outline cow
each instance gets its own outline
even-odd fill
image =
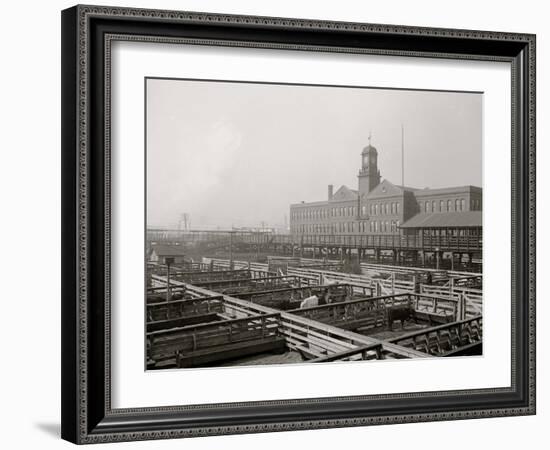
[[[313,295],[304,299],[301,303],[300,306],[301,309],[318,306],[319,304],[319,299],[317,295]]]
[[[400,321],[402,330],[404,327],[404,323],[406,320],[413,319],[416,321],[415,311],[414,308],[409,305],[395,305],[387,308],[387,316],[388,326],[389,330],[393,330],[393,321]]]

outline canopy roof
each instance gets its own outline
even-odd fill
[[[410,219],[402,224],[401,228],[482,228],[482,211],[465,211],[463,212],[426,213],[420,213],[414,216]]]

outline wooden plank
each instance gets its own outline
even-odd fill
[[[172,328],[183,327],[189,325],[214,322],[220,320],[220,316],[214,312],[209,314],[199,315],[174,319],[162,320],[158,321],[148,322],[146,326],[147,332],[170,329]]]
[[[287,349],[285,339],[281,337],[272,337],[267,338],[229,344],[196,351],[178,355],[176,358],[176,363],[179,368],[188,367],[198,367],[229,360],[270,352],[277,352],[282,353]]]

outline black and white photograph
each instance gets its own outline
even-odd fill
[[[146,207],[144,254],[146,280],[144,284],[146,370],[269,365],[465,357],[483,357],[483,92],[403,89],[371,86],[345,86],[147,77],[144,81],[145,121],[145,191]]]

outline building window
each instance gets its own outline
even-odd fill
[[[434,212],[435,214],[436,210],[436,201],[432,201],[432,212]]]
[[[452,211],[452,202],[453,201],[449,200],[447,202],[447,211],[450,212]]]
[[[430,203],[431,202],[427,201],[425,203],[425,212],[428,213],[430,212]]]
[[[445,203],[442,199],[440,202],[439,209],[440,207],[440,212],[444,212],[445,207]]]
[[[455,211],[459,211],[460,205],[460,201],[459,199],[455,199]]]
[[[374,215],[378,215],[378,204],[377,204],[375,205],[374,206]]]
[[[461,205],[461,211],[465,211],[465,199],[461,199],[460,201]]]

